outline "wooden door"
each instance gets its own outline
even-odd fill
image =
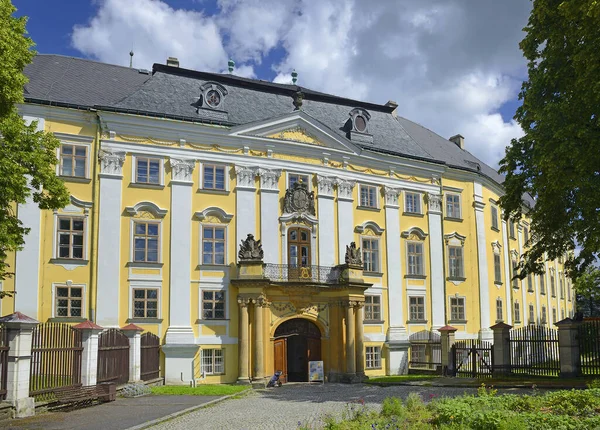
[[[307,337],[307,351],[308,361],[321,361],[321,339],[309,337]]]
[[[310,229],[294,227],[288,230],[288,278],[293,279],[311,279],[311,238]]]
[[[274,340],[274,373],[277,371],[281,371],[280,381],[283,383],[287,383],[287,338],[283,338]]]

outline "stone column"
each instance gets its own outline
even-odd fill
[[[253,380],[261,380],[265,378],[264,369],[264,337],[263,333],[264,329],[264,315],[265,297],[259,297],[254,300],[254,365]]]
[[[101,150],[99,155],[100,159],[100,171],[99,176],[100,184],[98,230],[103,233],[99,235],[98,240],[97,266],[96,323],[104,327],[118,327],[119,323],[118,311],[119,307],[120,289],[121,257],[120,253],[122,236],[121,231],[122,193],[122,167],[125,160],[125,153]]]
[[[260,168],[256,171],[260,178],[260,229],[261,227],[260,237],[264,252],[264,263],[279,264],[279,245],[278,234],[279,196],[279,188],[278,183],[281,173],[281,169],[268,169]]]
[[[491,312],[489,288],[489,275],[487,255],[486,229],[484,212],[485,204],[483,200],[483,189],[481,183],[474,182],[474,203],[477,238],[479,295],[480,333],[479,338],[486,341],[491,341],[493,337],[490,327],[490,314]]]
[[[319,234],[319,240],[318,244],[319,250],[319,265],[324,266],[333,266],[336,264],[335,246],[334,206],[334,192],[335,178],[317,175],[318,193],[317,198],[318,202]]]
[[[238,301],[240,313],[239,350],[239,366],[238,383],[247,384],[249,381],[249,355],[248,351],[249,341],[249,300],[246,298],[238,297]]]
[[[500,322],[491,327],[493,334],[493,343],[494,371],[495,374],[510,374],[511,355],[510,342],[509,344],[511,326],[502,322]]]
[[[343,263],[345,260],[345,250],[347,245],[354,241],[354,237],[353,198],[353,190],[355,185],[355,181],[341,178],[337,178],[336,182],[338,191],[338,239],[339,263]],[[358,244],[359,248],[362,245]]]
[[[578,335],[578,328],[581,323],[570,318],[566,318],[554,324],[558,327],[559,356],[560,366],[560,377],[569,378],[581,376],[581,364]]]
[[[81,331],[82,335],[82,343],[83,349],[82,353],[81,376],[83,386],[93,386],[97,384],[98,349],[99,335],[103,329],[103,328],[90,321],[86,321],[76,325],[73,328]]]
[[[438,330],[441,336],[441,358],[442,374],[445,376],[450,376],[454,374],[455,364],[452,359],[452,347],[455,342],[455,333],[457,330],[456,328],[448,325],[447,325],[439,329]]]
[[[427,195],[428,207],[428,211],[430,258],[431,288],[432,312],[432,330],[438,329],[445,325],[445,298],[444,261],[442,227],[442,195],[430,193]]]
[[[360,380],[365,379],[365,357],[364,334],[363,319],[364,321],[364,302],[357,302],[355,308],[355,318],[356,340],[356,373]]]
[[[355,379],[356,375],[355,330],[355,320],[353,302],[349,302],[345,304],[346,308],[346,376],[349,380],[350,383]]]
[[[35,415],[35,403],[34,398],[29,396],[32,338],[32,331],[39,322],[19,312],[0,318],[0,322],[8,331],[8,343],[9,349],[8,353],[7,376],[7,394],[6,399],[15,409],[15,417],[21,418]]]
[[[144,329],[133,324],[129,324],[121,329],[129,339],[129,382],[137,382],[141,380],[141,333]]]
[[[256,235],[256,188],[255,183],[256,171],[256,167],[236,166],[235,170],[237,178],[236,193],[236,243],[239,243],[247,238],[248,234]]]

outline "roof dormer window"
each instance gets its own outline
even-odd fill
[[[227,89],[218,83],[208,82],[200,87],[201,91],[201,107],[211,109],[224,110],[224,99],[227,94]]]
[[[359,108],[354,108],[350,113],[352,124],[352,130],[356,132],[368,134],[368,123],[371,117],[371,116],[366,110]]]

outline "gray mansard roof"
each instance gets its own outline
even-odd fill
[[[220,123],[229,127],[281,116],[294,110],[293,101],[294,95],[300,90],[304,96],[302,110],[326,126],[342,138],[347,140],[347,123],[350,111],[357,107],[367,110],[371,116],[367,129],[373,137],[373,142],[352,142],[363,149],[443,164],[460,169],[480,172],[500,184],[504,179],[495,170],[455,144],[420,125],[392,113],[393,107],[357,101],[318,92],[300,86],[280,84],[228,75],[202,72],[155,64],[152,72],[59,55],[37,55],[34,60],[25,70],[30,82],[25,86],[25,100],[31,103],[50,104],[85,109],[94,108],[200,122]],[[207,82],[216,82],[225,87],[227,91],[222,112],[217,113],[199,106],[200,87]]]

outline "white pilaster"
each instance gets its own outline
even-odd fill
[[[99,235],[98,241],[97,296],[96,323],[104,327],[119,327],[119,317],[118,313],[119,305],[120,276],[121,266],[120,260],[121,238],[122,172],[122,168],[125,158],[125,152],[111,152],[102,150],[100,154],[100,171],[99,222],[98,227],[100,232],[106,232]]]
[[[99,343],[99,335],[103,329],[90,321],[87,321],[75,326],[74,328],[80,330],[82,334],[82,346],[83,348],[81,360],[81,381],[83,386],[93,386],[97,384],[98,349]]]
[[[354,241],[353,194],[353,190],[356,182],[353,180],[338,178],[336,181],[338,192],[338,239],[339,261],[340,263],[345,261],[345,254],[346,246]]]
[[[143,329],[132,324],[122,328],[122,330],[128,338],[129,342],[129,382],[139,382],[141,379],[141,333]]]
[[[264,253],[264,263],[279,264],[278,224],[279,206],[279,179],[281,175],[281,170],[277,169],[266,169],[260,168],[256,171],[260,178],[260,189],[261,233],[260,238]]]
[[[319,248],[319,265],[324,266],[336,266],[335,244],[334,209],[334,194],[335,178],[317,175],[318,193],[317,200],[318,198],[319,238],[318,244]]]
[[[256,168],[243,166],[236,166],[235,170],[237,178],[236,193],[236,243],[238,244],[243,240],[245,240],[248,234],[252,234],[256,236],[256,198],[255,194],[256,190],[255,184]]]
[[[427,197],[428,205],[428,212],[430,259],[431,291],[432,313],[432,330],[435,331],[445,325],[445,300],[444,263],[442,225],[442,194],[437,194],[429,193]]]
[[[480,328],[479,336],[481,340],[493,341],[493,332],[490,328],[491,324],[490,322],[489,277],[487,254],[486,231],[484,210],[485,206],[483,199],[483,189],[480,183],[474,182],[474,203],[477,238],[478,264],[479,298]]]
[[[513,311],[511,293],[512,284],[511,281],[511,270],[510,249],[510,244],[508,236],[507,222],[503,217],[502,222],[502,237],[504,242],[503,251],[504,258],[505,280],[505,312],[504,319],[508,325],[512,325],[513,315]]]

